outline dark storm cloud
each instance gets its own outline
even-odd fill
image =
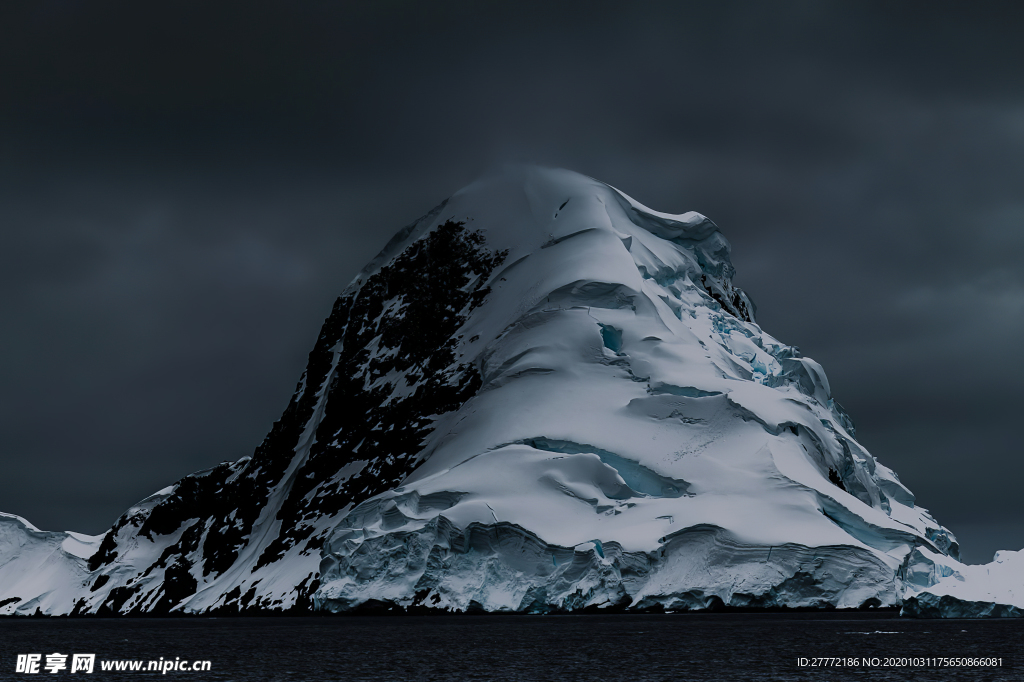
[[[1024,49],[1017,3],[647,3],[626,10],[613,3],[174,3],[173,7],[53,1],[5,5],[0,23],[0,271],[2,331],[0,510],[24,514],[39,525],[99,532],[129,504],[185,473],[251,452],[285,404],[332,299],[393,232],[496,163],[526,161],[568,167],[610,183],[660,211],[701,210],[717,222],[733,244],[738,283],[752,293],[764,329],[821,361],[871,452],[895,469],[939,519],[960,533],[970,559],[982,560],[999,546],[1024,546],[1024,516],[1013,485],[1023,472],[1013,426],[1024,369],[1012,360],[1024,336]]]

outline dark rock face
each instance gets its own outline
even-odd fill
[[[461,326],[488,294],[487,279],[508,253],[487,250],[482,234],[450,219],[413,242],[395,259],[353,283],[337,301],[324,324],[290,403],[252,457],[184,477],[150,508],[136,508],[119,517],[88,564],[94,575],[91,586],[101,601],[79,600],[75,612],[124,613],[165,613],[182,604],[211,581],[242,566],[246,575],[281,560],[288,551],[300,545],[304,555],[318,554],[327,529],[316,523],[395,485],[411,471],[436,416],[455,410],[481,387],[478,369],[460,360]],[[261,598],[258,583],[243,592],[240,586],[227,591],[219,610],[280,609],[282,604]],[[134,575],[125,575],[127,552],[143,538],[164,548],[149,565],[131,565]],[[297,609],[308,608],[310,596],[318,586],[317,575],[309,574],[298,586]],[[158,569],[163,569],[163,581],[144,580]],[[395,238],[409,236],[411,227]],[[115,584],[100,592],[113,577]]]
[[[326,386],[327,402],[308,457],[296,474],[295,483],[277,518],[296,520],[295,532],[284,534],[267,551],[282,550],[304,538],[307,521],[396,486],[409,471],[424,438],[432,429],[432,417],[457,409],[481,387],[477,368],[457,361],[458,330],[490,290],[482,285],[507,254],[486,252],[481,234],[466,231],[463,223],[448,221],[370,278],[355,297],[342,297],[350,321],[339,341],[339,360]],[[373,457],[363,470],[338,485],[331,479],[341,467],[363,457]],[[318,550],[323,538],[318,538],[315,545]]]
[[[703,288],[725,311],[737,318],[749,322],[753,322],[754,307],[747,294],[738,288],[732,287],[731,283],[727,278],[724,282],[710,281],[706,274],[702,274],[700,281]]]

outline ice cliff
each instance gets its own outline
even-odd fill
[[[396,235],[340,296],[326,321],[287,410],[252,457],[188,476],[128,510],[105,535],[95,538],[38,531],[17,517],[0,516],[0,613],[212,613],[254,610],[351,610],[369,607],[546,612],[612,607],[674,610],[732,606],[852,607],[900,605],[913,615],[1019,615],[1022,601],[1011,590],[984,587],[1021,576],[1019,555],[1005,555],[987,568],[960,565],[956,540],[922,508],[894,474],[857,443],[852,422],[833,398],[822,366],[759,329],[747,294],[733,286],[729,244],[713,222],[694,212],[671,216],[647,208],[611,187],[566,170],[513,168],[470,185]]]

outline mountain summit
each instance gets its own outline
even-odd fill
[[[749,297],[734,285],[729,244],[713,222],[698,213],[656,213],[608,185],[568,171],[519,166],[470,185],[400,232],[342,293],[324,324],[286,411],[252,456],[186,477],[127,510],[103,537],[42,532],[16,516],[0,515],[0,613],[214,613],[256,610],[355,610],[368,607],[544,612],[591,608],[700,609],[718,606],[912,606],[925,614],[941,597],[921,591],[962,570],[954,537],[925,511],[895,476],[857,443],[852,422],[834,400],[822,367],[759,329]]]

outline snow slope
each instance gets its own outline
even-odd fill
[[[973,618],[982,617],[1021,617],[1024,613],[1024,551],[998,551],[990,563],[982,565],[965,565],[947,556],[937,555],[919,547],[908,563],[901,611],[903,615],[922,617]]]
[[[458,409],[438,417],[438,426],[426,439],[415,470],[397,487],[358,504],[334,529],[326,546],[317,603],[324,608],[346,611],[370,600],[444,608],[543,611],[614,605],[697,609],[717,603],[758,606],[894,605],[903,589],[897,574],[915,547],[956,554],[954,537],[914,503],[913,495],[855,441],[851,422],[833,401],[822,367],[766,334],[753,321],[750,300],[733,285],[728,243],[710,220],[694,212],[675,217],[652,211],[605,185],[566,171],[523,169],[479,182],[452,197],[438,221],[451,217],[481,231],[491,248],[509,251],[505,266],[494,273],[489,297],[461,329],[460,355],[480,371],[482,387]]]
[[[28,614],[54,612],[53,606],[69,604],[83,591],[90,577],[85,561],[97,550],[101,537],[71,533],[41,531],[22,518],[0,512],[0,614],[13,613],[16,606],[19,613]]]
[[[69,535],[40,533],[14,516],[0,521],[0,613],[207,613],[320,608],[339,612],[379,604],[405,608],[542,612],[610,607],[688,609],[716,606],[872,606],[904,604],[907,614],[945,615],[982,593],[1003,604],[1017,604],[1006,590],[984,593],[985,577],[958,562],[955,538],[916,503],[899,479],[857,443],[852,422],[833,399],[822,367],[759,329],[749,297],[733,285],[728,243],[712,222],[700,214],[667,215],[650,210],[605,184],[568,171],[519,166],[469,186],[399,233],[342,293],[325,323],[286,412],[252,457],[189,476],[134,506],[103,536],[59,549]],[[1001,608],[971,614],[1020,613]]]

